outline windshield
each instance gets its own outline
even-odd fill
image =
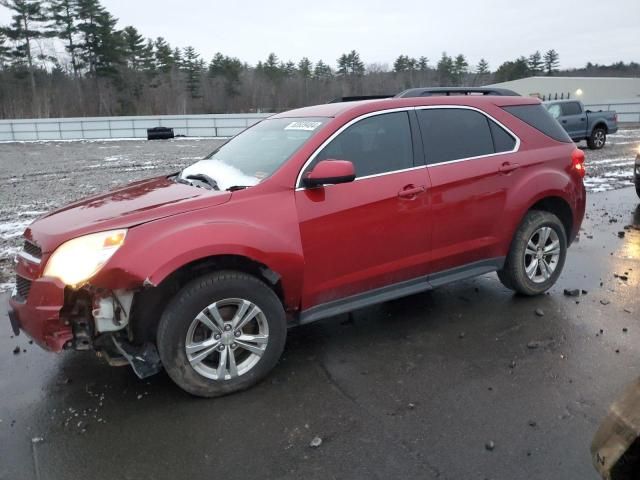
[[[189,177],[196,177],[204,175],[215,181],[220,190],[226,190],[232,187],[254,186],[272,174],[283,164],[329,119],[325,118],[278,118],[276,119],[267,119],[244,131],[220,147],[207,157],[184,169],[181,173],[179,178],[189,180]]]

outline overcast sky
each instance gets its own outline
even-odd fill
[[[433,66],[444,50],[451,56],[463,52],[473,66],[484,56],[493,70],[505,60],[552,48],[559,52],[562,67],[581,67],[588,61],[601,64],[617,61],[640,61],[640,0],[472,0],[431,1],[427,0],[320,0],[304,1],[266,0],[223,1],[197,0],[102,0],[103,5],[119,20],[119,26],[133,25],[146,37],[164,36],[172,46],[194,46],[208,61],[217,50],[253,64],[274,52],[283,60],[297,60],[306,55],[313,61],[321,59],[332,65],[341,53],[356,49],[366,63],[391,63],[400,54],[428,57]],[[0,22],[6,22],[9,14],[0,8]]]

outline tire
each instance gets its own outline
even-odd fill
[[[282,304],[274,292],[264,283],[251,275],[234,271],[220,271],[199,277],[183,287],[169,303],[163,313],[158,327],[157,340],[158,351],[163,365],[171,379],[181,388],[192,395],[203,397],[217,397],[249,388],[264,378],[278,362],[285,345],[287,329],[285,313]],[[236,313],[243,313],[242,318],[251,318],[244,326],[242,321],[235,322]],[[187,354],[187,346],[192,349]]]
[[[602,149],[606,142],[606,130],[601,127],[596,127],[592,132],[590,136],[587,140],[587,144],[589,148],[593,150]]]
[[[567,249],[567,237],[564,226],[557,216],[545,211],[531,210],[526,215],[515,234],[502,270],[498,271],[498,277],[504,286],[521,294],[531,296],[542,294],[554,285],[562,271],[565,262]],[[540,245],[545,245],[538,258],[538,253]],[[527,267],[535,267],[532,273],[530,268],[528,274]],[[545,241],[544,235],[548,235]],[[534,255],[526,252],[534,252]],[[544,267],[549,265],[549,269]]]

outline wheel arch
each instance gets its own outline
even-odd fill
[[[570,244],[572,240],[572,234],[574,225],[573,212],[569,203],[562,197],[554,195],[550,195],[538,200],[527,209],[527,213],[533,210],[539,210],[551,213],[557,216],[564,226],[568,244]]]
[[[162,313],[171,299],[191,280],[211,272],[225,270],[232,270],[241,272],[251,275],[266,284],[275,293],[282,303],[285,310],[287,310],[285,293],[281,274],[275,271],[268,266],[248,256],[233,254],[220,254],[200,258],[182,265],[167,275],[156,285],[144,288],[135,294],[131,311],[130,332],[131,339],[137,343],[154,342],[158,326]]]
[[[595,124],[594,125],[591,130],[591,135],[596,129],[600,128],[604,129],[605,133],[608,134],[609,130],[608,126],[605,121],[600,121]]]

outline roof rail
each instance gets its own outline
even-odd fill
[[[430,87],[426,88],[412,88],[404,91],[396,95],[396,98],[418,97],[429,96],[440,96],[463,95],[482,95],[505,96],[520,96],[519,94],[511,90],[501,88],[483,87]]]
[[[382,99],[389,98],[393,98],[395,95],[363,95],[359,96],[351,96],[339,97],[332,100],[327,103],[337,103],[357,101],[366,100]]]

